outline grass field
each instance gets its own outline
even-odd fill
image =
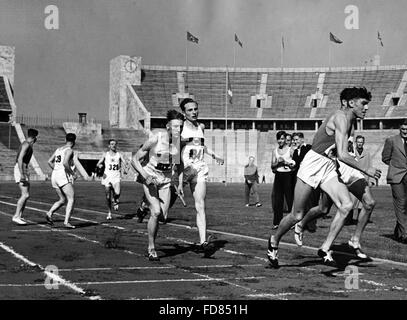
[[[279,253],[281,267],[277,270],[269,268],[266,257],[267,241],[272,223],[270,204],[271,184],[260,184],[260,197],[264,207],[244,207],[243,184],[209,184],[207,195],[207,215],[208,233],[213,235],[218,251],[209,259],[194,250],[193,243],[198,242],[198,233],[195,227],[195,212],[190,192],[186,189],[186,209],[178,200],[169,214],[169,223],[160,226],[156,249],[161,259],[159,262],[150,262],[145,256],[147,244],[146,221],[139,224],[134,216],[142,194],[142,187],[137,183],[123,182],[120,209],[112,221],[105,221],[104,188],[97,182],[79,182],[75,184],[76,204],[72,222],[77,228],[73,230],[63,229],[64,209],[57,211],[55,227],[51,228],[45,224],[45,213],[57,197],[49,182],[33,182],[30,199],[22,217],[32,222],[26,226],[18,226],[10,222],[18,196],[18,188],[13,182],[1,182],[0,190],[0,299],[216,299],[405,299],[407,295],[407,246],[396,242],[392,238],[395,219],[391,201],[390,189],[384,186],[372,190],[378,202],[372,217],[373,223],[368,225],[364,235],[363,249],[374,258],[374,262],[361,262],[349,252],[344,244],[350,238],[355,226],[344,227],[333,248],[340,267],[334,268],[323,265],[315,252],[326,236],[331,219],[319,221],[317,233],[305,233],[303,248],[298,248],[294,243],[292,230],[283,239]],[[345,283],[349,270],[348,265],[357,268],[358,288],[346,288]]]

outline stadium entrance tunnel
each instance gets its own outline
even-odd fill
[[[96,166],[97,163],[102,156],[104,152],[79,152],[78,157],[79,161],[89,176],[92,176],[92,173],[95,172]]]

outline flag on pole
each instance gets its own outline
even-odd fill
[[[199,39],[193,35],[188,31],[187,32],[187,40],[194,43],[198,44]]]
[[[229,103],[232,104],[232,100],[233,94],[230,81],[229,72],[228,73],[228,78],[227,76],[228,84],[228,88],[227,92],[229,99]]]
[[[284,38],[282,35],[282,43],[281,41],[282,45],[282,49],[284,50],[285,49]]]
[[[330,41],[334,42],[335,43],[341,44],[342,42],[341,40],[330,32]]]
[[[242,47],[243,47],[242,41],[240,41],[240,40],[236,34],[235,35],[235,42],[237,42],[241,48]]]
[[[379,32],[379,30],[377,34],[378,40],[379,40],[382,47],[384,46],[382,40],[381,36]]]

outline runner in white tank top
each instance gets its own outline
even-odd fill
[[[114,139],[109,139],[109,149],[100,159],[96,165],[97,168],[104,168],[103,178],[102,179],[101,184],[105,186],[106,203],[108,210],[108,214],[106,218],[108,220],[112,219],[111,211],[112,203],[114,211],[118,211],[119,207],[119,200],[121,192],[121,188],[120,184],[121,180],[121,171],[125,163],[125,161],[121,153],[117,151],[117,141]]]
[[[51,176],[51,181],[52,185],[60,199],[56,202],[55,202],[46,215],[47,222],[51,225],[53,225],[52,214],[67,202],[64,225],[68,228],[76,228],[68,222],[73,211],[74,197],[73,181],[76,179],[75,168],[75,162],[78,161],[76,153],[75,155],[73,149],[75,145],[76,135],[72,133],[68,133],[66,136],[66,143],[64,146],[57,149],[48,161],[49,166],[53,169]]]
[[[213,254],[216,250],[213,244],[209,242],[206,236],[206,219],[205,208],[206,186],[206,182],[208,178],[208,167],[204,160],[204,154],[206,153],[214,159],[219,164],[223,164],[224,160],[211,150],[205,146],[204,133],[204,125],[198,122],[198,103],[192,99],[186,98],[181,102],[180,107],[184,114],[186,119],[184,123],[184,127],[181,134],[183,147],[182,150],[182,158],[184,169],[182,176],[184,177],[180,183],[179,188],[183,189],[183,184],[190,184],[190,188],[194,198],[197,215],[196,221],[200,239],[198,247],[198,250],[204,253],[207,257]]]

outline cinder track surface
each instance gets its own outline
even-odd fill
[[[105,221],[104,190],[99,182],[79,182],[75,184],[76,202],[72,223],[78,228],[69,230],[63,228],[64,208],[60,209],[55,217],[56,222],[53,228],[45,224],[45,214],[57,197],[49,182],[32,182],[31,195],[23,216],[31,223],[26,226],[17,226],[11,222],[19,192],[17,184],[1,182],[0,187],[0,299],[169,299],[239,299],[407,299],[407,246],[394,241],[391,236],[395,221],[389,187],[380,187],[373,190],[378,203],[372,217],[373,223],[368,225],[363,240],[364,250],[375,259],[371,262],[360,262],[345,245],[355,227],[344,227],[334,246],[335,255],[340,267],[334,268],[323,265],[315,252],[326,236],[331,219],[319,221],[317,233],[305,233],[304,247],[298,248],[294,243],[292,230],[283,239],[279,253],[281,268],[270,269],[266,257],[267,241],[272,223],[270,204],[271,184],[260,185],[260,196],[264,207],[244,207],[243,184],[231,184],[226,187],[220,184],[208,184],[207,207],[208,233],[213,235],[213,240],[219,250],[209,259],[194,250],[193,243],[198,242],[198,233],[195,227],[195,211],[190,191],[185,189],[187,209],[177,202],[170,212],[168,224],[160,226],[157,242],[157,250],[161,260],[157,262],[149,262],[145,256],[147,245],[146,220],[139,224],[134,216],[142,195],[142,188],[138,183],[123,182],[120,209],[111,221]],[[345,283],[349,270],[357,272],[358,288],[346,288]],[[47,283],[52,285],[55,289],[46,289]],[[54,266],[59,269],[56,274],[50,266]]]

